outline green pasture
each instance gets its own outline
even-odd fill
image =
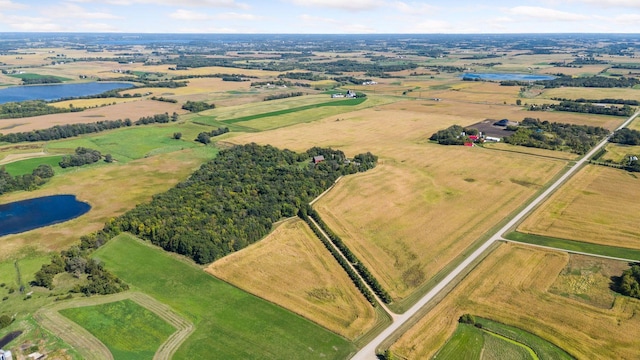
[[[561,360],[573,358],[563,350],[543,339],[524,330],[482,318],[476,318],[476,322],[483,326],[480,328],[466,324],[458,324],[455,332],[432,359],[519,359],[525,360],[530,359],[556,359]]]
[[[210,131],[210,127],[189,123],[185,124],[145,125],[128,127],[96,134],[85,135],[75,138],[51,142],[46,145],[46,151],[72,154],[77,147],[84,147],[99,150],[103,155],[111,154],[115,161],[123,163],[149,156],[177,151],[184,149],[197,147],[202,145],[194,141],[198,133],[204,131]],[[183,137],[179,140],[173,139],[173,133],[181,132]]]
[[[196,330],[178,350],[174,358],[179,359],[231,358],[254,359],[345,359],[355,350],[355,346],[343,338],[299,316],[269,302],[260,299],[207,274],[199,267],[188,261],[142,242],[127,234],[121,234],[96,251],[93,256],[103,262],[105,266],[135,289],[145,293],[166,304],[195,324]]]
[[[24,73],[22,74],[14,74],[8,75],[8,76],[21,79],[24,80],[28,80],[46,78],[55,78],[61,81],[69,81],[73,79],[57,76],[47,75],[43,75],[32,73]]]
[[[116,359],[152,359],[158,348],[176,329],[152,312],[133,301],[128,299],[115,302],[92,306],[62,309],[60,313],[83,327],[106,345]]]
[[[27,159],[17,161],[4,165],[5,169],[10,175],[15,176],[29,174],[31,174],[33,170],[39,166],[44,164],[49,165],[53,168],[55,173],[58,173],[63,170],[58,164],[62,158],[62,156],[59,155],[55,156],[39,157],[35,158]]]
[[[456,330],[446,343],[433,357],[433,359],[480,359],[480,358],[484,344],[484,338],[481,330],[467,324],[458,324]]]
[[[596,244],[558,238],[544,236],[517,232],[512,232],[505,235],[506,239],[519,242],[556,248],[562,250],[574,251],[592,254],[640,261],[640,250],[636,249],[616,247]]]

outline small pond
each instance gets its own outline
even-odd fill
[[[88,83],[66,84],[42,85],[14,86],[0,89],[0,104],[11,102],[16,102],[30,100],[55,100],[65,98],[95,95],[111,90],[122,88],[131,88],[134,84],[122,82],[86,82]]]
[[[549,75],[530,74],[508,73],[465,73],[460,77],[471,79],[476,79],[492,81],[533,81],[552,80],[557,77]]]
[[[86,203],[78,201],[74,195],[55,195],[19,201],[0,205],[0,236],[19,233],[62,222],[75,218],[84,214],[90,210],[91,206]]]

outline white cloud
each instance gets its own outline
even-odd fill
[[[232,12],[222,13],[214,15],[210,15],[205,13],[181,9],[180,9],[169,15],[172,19],[187,21],[198,21],[221,20],[233,20],[252,21],[260,19],[261,17],[252,14],[238,13]]]
[[[613,7],[621,7],[640,8],[640,1],[636,0],[573,0],[570,2],[578,2],[582,3],[595,5],[606,8]]]
[[[422,15],[429,14],[435,12],[438,8],[432,5],[414,2],[409,3],[401,1],[396,1],[391,5],[401,12],[406,14],[415,15]]]
[[[372,10],[380,7],[384,5],[384,2],[379,0],[290,0],[293,4],[301,6],[309,6],[344,10],[355,11],[359,11]]]
[[[114,15],[109,13],[103,12],[91,12],[86,10],[80,6],[68,3],[67,3],[56,6],[46,7],[41,13],[47,14],[55,18],[64,18],[89,19],[119,19],[120,17]]]
[[[418,33],[452,33],[459,32],[461,31],[456,31],[455,27],[450,23],[446,21],[440,20],[427,20],[416,24],[413,26],[411,32]]]
[[[113,5],[127,5],[142,4],[147,5],[170,6],[179,6],[202,7],[212,7],[219,8],[219,7],[248,9],[250,6],[243,3],[239,3],[234,0],[182,0],[178,1],[172,0],[70,0],[76,2],[93,2],[103,4],[105,3]]]
[[[321,17],[313,16],[306,14],[302,14],[299,18],[306,24],[312,25],[313,24],[321,23],[332,24],[339,24],[339,22],[334,19]]]
[[[91,22],[93,23],[83,23],[78,26],[78,28],[72,30],[76,31],[80,30],[88,32],[119,32],[120,30],[112,25],[110,24],[99,23],[95,23]]]
[[[636,24],[640,23],[640,14],[625,14],[614,17],[613,20],[614,23],[623,24],[627,25],[628,24]],[[604,18],[603,21],[611,21],[611,19],[609,18]]]
[[[27,6],[22,4],[13,2],[9,0],[0,0],[0,10],[5,10],[22,9],[27,8]]]
[[[507,10],[509,14],[516,15],[525,16],[547,21],[578,21],[587,20],[590,18],[589,16],[561,11],[553,9],[539,7],[527,6],[518,6]]]
[[[11,15],[4,15],[0,13],[0,23],[3,23],[9,26],[11,29],[21,31],[60,31],[61,27],[57,24],[51,23],[50,19],[38,17],[21,16]]]

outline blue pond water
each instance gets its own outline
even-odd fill
[[[529,74],[507,73],[463,73],[462,78],[478,79],[492,81],[506,81],[510,80],[519,81],[534,81],[551,80],[555,79],[555,76],[547,75]]]
[[[55,100],[63,98],[86,96],[91,95],[96,95],[111,90],[121,88],[131,88],[134,84],[122,82],[87,82],[89,83],[67,84],[41,85],[19,86],[14,86],[0,89],[0,104],[11,102],[16,102],[30,100]]]
[[[62,222],[72,219],[84,214],[90,210],[91,206],[86,203],[77,201],[75,195],[55,195],[25,200],[1,205],[0,206],[0,236],[19,233]]]

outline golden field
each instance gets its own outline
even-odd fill
[[[253,294],[291,310],[332,331],[352,340],[363,334],[376,323],[376,313],[373,308],[359,292],[341,267],[307,225],[301,219],[292,219],[280,224],[275,230],[264,239],[244,249],[229,255],[213,263],[206,269],[209,273]]]
[[[638,225],[638,214],[640,214],[640,193],[638,189],[640,181],[637,177],[623,170],[594,165],[588,165],[569,180],[559,191],[555,193],[518,227],[518,231],[523,232],[587,242],[630,248],[640,248],[640,229]]]
[[[635,146],[613,143],[608,143],[606,146],[606,153],[598,161],[603,161],[610,160],[617,163],[620,163],[624,160],[628,160],[628,155],[633,155],[637,156],[640,155],[640,146]]]
[[[167,112],[171,114],[174,112],[181,114],[185,113],[180,104],[175,104],[144,99],[137,101],[120,103],[115,105],[100,107],[89,109],[79,112],[55,114],[34,117],[2,120],[0,132],[5,133],[25,132],[40,129],[48,128],[58,125],[81,123],[90,123],[105,120],[115,120],[128,118],[135,121],[144,116],[150,116]]]
[[[547,99],[556,98],[576,99],[580,98],[593,100],[604,99],[617,99],[636,100],[640,101],[640,89],[628,88],[591,88],[569,87],[563,87],[561,88],[553,88],[544,90],[540,97]]]
[[[555,285],[560,273],[564,270],[571,258],[565,253],[506,243],[502,245],[491,254],[450,293],[397,341],[391,348],[394,354],[411,359],[428,359],[444,344],[454,331],[459,317],[466,312],[526,330],[560,347],[578,359],[637,359],[640,342],[640,319],[636,314],[640,309],[640,300],[617,296],[612,307],[603,308],[551,293],[549,289]],[[608,286],[599,283],[596,287]],[[592,290],[599,293],[603,289]]]
[[[4,236],[0,250],[0,260],[6,258],[26,246],[45,251],[63,250],[79,240],[80,236],[102,228],[109,219],[120,215],[139,204],[150,200],[152,195],[165,191],[187,177],[206,160],[206,155],[196,149],[190,149],[131,161],[125,164],[113,164],[82,169],[55,176],[47,183],[37,190],[15,192],[0,196],[0,202],[5,203],[44,196],[60,194],[75,194],[80,201],[88,202],[93,208],[83,216],[66,222],[37,229],[24,233]]]
[[[300,151],[316,146],[328,146],[343,150],[349,157],[368,150],[380,157],[378,168],[365,173],[347,177],[315,205],[329,225],[369,268],[396,300],[409,295],[460,254],[478,238],[532,195],[565,166],[566,162],[523,154],[492,151],[480,148],[452,147],[441,146],[427,141],[431,133],[454,124],[468,125],[481,120],[465,115],[447,115],[431,112],[439,107],[428,102],[414,101],[403,101],[352,112],[312,123],[296,125],[274,131],[241,135],[230,140],[238,143],[255,142]]]

